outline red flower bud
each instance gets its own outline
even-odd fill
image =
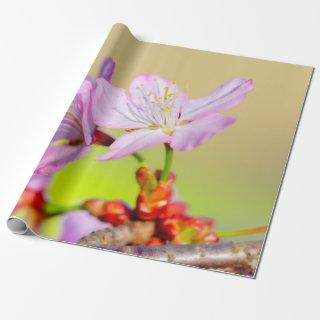
[[[153,203],[160,202],[166,202],[166,204],[170,201],[173,194],[172,186],[171,183],[165,182],[159,182],[155,189],[154,190],[150,195],[149,198],[148,196],[150,202],[155,202]]]
[[[157,232],[159,236],[163,239],[170,241],[174,241],[174,240],[177,236],[181,230],[181,218],[176,217],[172,217],[170,218],[159,220],[157,222]]]
[[[99,218],[103,216],[104,215],[103,206],[106,201],[101,199],[90,199],[84,202],[86,203],[83,204],[83,208],[90,212],[93,215]]]
[[[174,216],[168,218],[157,221],[157,231],[158,235],[162,238],[170,241],[173,243],[180,244],[203,243],[215,243],[219,241],[219,237],[212,231],[214,225],[213,220],[209,218],[198,217],[194,217],[183,214],[178,215]]]
[[[212,231],[214,227],[214,221],[212,218],[206,217],[193,217],[191,221],[188,222],[193,225],[196,228],[197,232],[195,236],[194,237],[194,241],[200,241],[200,242],[204,241],[205,237],[212,232]]]
[[[131,212],[130,208],[123,202],[119,200],[114,200],[112,201],[106,201],[103,205],[103,215],[99,217],[101,219],[100,220],[108,222],[114,225],[118,225],[123,224],[129,222],[130,218]]]
[[[213,230],[215,224],[213,219],[208,217],[190,217],[192,218],[185,222],[187,225],[192,226],[194,227],[196,232],[194,234],[192,238],[192,243],[200,243],[207,244],[216,243],[220,241],[220,239],[218,236]]]
[[[137,201],[136,209],[136,213],[139,219],[144,220],[155,220],[159,215],[164,207],[168,204],[171,199],[173,193],[171,184],[167,182],[159,182],[152,192],[144,191],[140,192]]]
[[[181,202],[173,202],[171,203],[170,203],[162,209],[159,215],[159,219],[164,219],[177,216],[185,215],[188,207],[185,203]]]
[[[150,246],[159,245],[163,245],[166,243],[163,240],[158,237],[154,237],[152,238],[145,243],[145,245]]]
[[[139,185],[141,189],[142,190],[146,192],[152,192],[154,188],[155,188],[157,184],[157,180],[155,175],[154,174],[149,168],[145,167],[140,167],[136,172],[136,178]]]
[[[157,208],[148,202],[143,194],[140,194],[137,199],[136,209],[135,211],[138,218],[139,219],[145,221],[150,221],[155,220],[158,216],[159,212],[158,208]]]
[[[18,204],[21,205],[26,206],[30,206],[39,209],[41,209],[45,203],[45,199],[44,199],[42,191],[37,191],[37,192],[31,189],[27,188],[26,188],[20,198]]]

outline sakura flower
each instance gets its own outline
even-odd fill
[[[93,105],[93,97],[96,85],[95,80],[90,79],[86,79],[82,84],[71,105],[40,162],[35,172],[38,175],[49,175],[57,171],[63,167],[68,163],[76,160],[82,157],[90,151],[90,144],[97,143],[109,145],[115,140],[103,132],[96,129],[96,125],[93,120],[93,108],[98,107]],[[109,58],[103,62],[100,72],[103,80],[106,81],[111,79],[114,68],[114,62]]]
[[[41,174],[51,174],[61,168],[69,162],[78,159],[84,155],[89,151],[89,147],[92,142],[95,126],[92,119],[92,104],[91,99],[93,88],[92,83],[86,79],[82,84],[77,94],[64,118],[61,123],[50,144],[39,164],[36,170],[36,173]]]
[[[113,142],[108,153],[102,156],[97,160],[108,160],[117,159],[142,149],[149,148],[155,145],[164,143],[169,144],[172,149],[179,150],[190,150],[204,143],[210,138],[235,122],[235,118],[223,115],[219,112],[235,106],[242,102],[253,86],[252,81],[240,78],[233,79],[224,83],[206,96],[195,99],[189,99],[178,87],[176,83],[165,79],[155,74],[147,74],[136,77],[130,85],[128,95],[124,89],[114,87],[104,79],[97,79],[96,93],[93,99],[95,104],[102,106],[94,111],[95,122],[102,127],[111,128],[121,128],[128,131]]]

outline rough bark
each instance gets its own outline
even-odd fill
[[[96,231],[82,238],[78,244],[95,247],[146,258],[185,265],[206,269],[219,270],[249,276],[254,275],[262,245],[262,241],[238,242],[232,242],[216,244],[174,245],[170,244],[162,246],[144,246],[143,244],[154,235],[155,227],[154,222],[147,222],[135,221],[128,224]]]
[[[257,265],[262,243],[261,241],[252,241],[250,242],[232,242],[216,244],[181,245],[148,246],[108,246],[106,249],[141,257],[167,262],[175,263],[185,265],[201,268],[215,270],[219,270],[227,272],[235,273],[252,277],[254,275]]]
[[[136,245],[143,244],[150,239],[153,235],[155,231],[155,225],[153,221],[147,222],[138,221],[134,221],[127,224],[120,225],[116,227],[103,229],[94,232],[84,237],[80,240],[79,244],[83,245],[99,247],[104,248],[112,245],[117,246],[124,246],[130,244]]]

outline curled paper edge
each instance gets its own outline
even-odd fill
[[[32,233],[28,225],[24,220],[17,217],[12,216],[8,218],[7,222],[7,226],[12,233],[17,234],[23,235],[24,234]]]

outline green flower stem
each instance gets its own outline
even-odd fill
[[[165,162],[164,166],[160,179],[160,181],[167,181],[168,177],[169,177],[170,171],[172,165],[173,155],[173,150],[170,146],[169,144],[165,144],[165,151],[166,149],[165,158]]]
[[[238,236],[255,234],[260,233],[265,233],[267,230],[267,226],[262,226],[258,227],[250,229],[237,230],[223,231],[218,231],[215,233],[219,236],[223,237],[227,237]]]
[[[146,163],[144,158],[138,153],[133,153],[132,155],[138,162],[141,166],[146,166]]]
[[[52,203],[46,203],[44,206],[44,210],[47,214],[51,216],[60,214],[64,212],[76,210],[81,210],[82,208],[82,204],[74,205],[60,205]]]

